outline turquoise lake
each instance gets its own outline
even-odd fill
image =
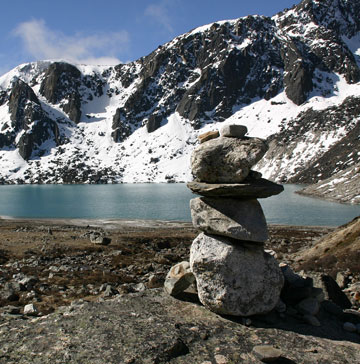
[[[112,218],[131,219],[152,219],[190,221],[189,199],[196,197],[184,184],[148,184],[85,185],[8,185],[0,186],[0,216],[23,218],[77,218],[100,219]],[[351,220],[360,214],[360,205],[347,205],[301,196],[293,193],[302,186],[294,185],[285,185],[285,191],[279,195],[259,200],[263,208],[268,223],[273,224],[300,225],[338,226]]]

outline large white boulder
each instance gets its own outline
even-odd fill
[[[208,235],[201,233],[193,242],[190,252],[190,265],[197,282],[198,293],[200,301],[210,310],[220,314],[239,316],[249,316],[257,314],[265,314],[274,308],[279,300],[284,281],[283,275],[276,260],[269,254],[265,252],[262,247],[254,244],[239,244],[228,238]]]

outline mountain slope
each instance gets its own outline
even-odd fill
[[[190,155],[196,144],[198,134],[218,128],[225,123],[238,123],[248,126],[250,136],[269,138],[270,150],[258,168],[267,177],[283,181],[316,182],[359,162],[359,154],[354,151],[359,141],[360,57],[360,8],[357,0],[305,0],[298,5],[273,17],[253,16],[209,24],[182,35],[157,49],[149,55],[129,64],[120,64],[114,67],[73,65],[60,61],[56,62],[44,61],[21,65],[0,78],[0,182],[5,183],[64,183],[159,182],[186,181],[191,179],[190,166]],[[315,172],[318,164],[325,165],[321,158],[333,163],[319,174]],[[335,163],[332,154],[339,156]]]
[[[314,264],[319,269],[329,269],[336,272],[342,270],[350,269],[353,272],[359,272],[360,268],[359,262],[360,254],[360,217],[357,217],[346,224],[339,227],[334,231],[326,235],[316,242],[316,244],[311,248],[307,249],[297,257],[296,269],[303,269],[307,267],[314,267]]]
[[[355,165],[337,173],[333,176],[309,186],[296,192],[300,194],[313,196],[344,203],[360,204],[360,162]]]

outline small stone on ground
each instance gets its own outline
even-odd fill
[[[258,345],[260,346],[255,346],[253,349],[254,354],[263,362],[267,363],[272,362],[278,359],[282,356],[282,352],[272,346],[268,345]]]

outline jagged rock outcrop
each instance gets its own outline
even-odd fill
[[[35,123],[32,127],[22,134],[17,144],[19,152],[23,159],[27,160],[31,157],[34,150],[38,148],[38,155],[42,155],[41,145],[46,141],[50,140],[55,142],[55,145],[59,145],[61,143],[58,126],[55,122],[49,119],[43,119],[41,122]]]
[[[26,83],[19,79],[15,81],[12,87],[9,99],[9,108],[10,118],[12,122],[12,125],[16,131],[27,128],[29,124],[40,117],[41,108],[40,103],[37,97],[31,87],[29,87]]]
[[[13,85],[9,99],[9,110],[11,122],[11,126],[3,127],[4,133],[0,139],[0,145],[9,146],[13,145],[17,147],[21,156],[26,160],[30,158],[34,150],[42,145],[45,141],[50,140],[54,141],[56,145],[60,143],[60,134],[57,124],[46,115],[41,106],[40,102],[30,86],[18,78]],[[16,143],[15,140],[18,135],[21,135]]]
[[[290,41],[285,43],[281,53],[284,63],[284,85],[286,94],[289,99],[293,101],[296,105],[300,105],[306,101],[309,93],[313,88],[313,84],[312,80],[313,76],[313,69],[309,66],[297,47],[293,40],[288,40]]]
[[[312,68],[319,67],[324,70],[337,72],[344,75],[349,83],[355,83],[359,81],[360,77],[360,72],[353,55],[345,45],[342,36],[350,38],[358,32],[360,28],[360,23],[356,15],[360,10],[358,2],[354,1],[329,0],[321,1],[317,1],[305,0],[295,7],[289,16],[285,13],[280,13],[276,20],[280,28],[285,32],[291,33],[291,38],[298,44],[303,46],[297,48],[307,52],[311,50],[312,54],[308,59],[311,63]],[[300,38],[305,26],[310,24],[315,25],[309,32],[307,37]],[[315,39],[319,40],[318,42],[310,41]]]
[[[356,164],[360,163],[360,157],[358,152],[360,149],[360,123],[356,123],[353,129],[350,129],[351,125],[349,125],[350,131],[345,134],[345,136],[336,143],[322,155],[307,166],[295,176],[289,179],[289,183],[316,183],[319,179],[324,180],[333,177],[333,175],[349,169],[353,170]],[[351,120],[353,117],[348,114],[352,112],[355,117],[360,114],[360,99],[349,99],[347,103],[338,110],[332,111],[332,114],[335,120]],[[328,123],[325,124],[329,127]]]

